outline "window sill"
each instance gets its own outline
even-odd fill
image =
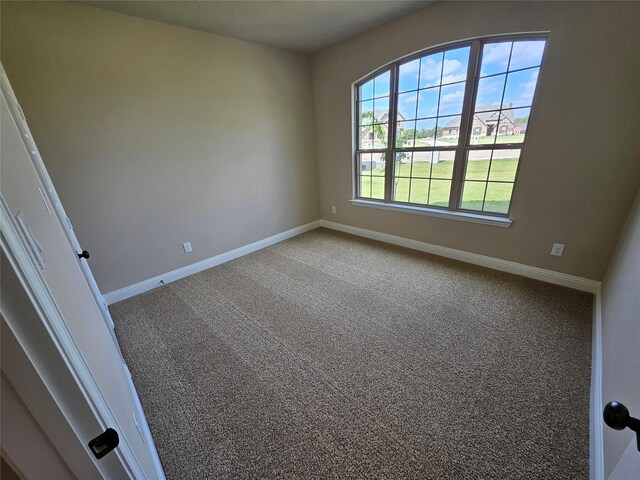
[[[422,215],[481,224],[505,228],[507,228],[513,223],[510,219],[505,217],[476,214],[467,212],[449,211],[425,207],[421,207],[384,203],[362,199],[354,199],[349,202],[355,206],[368,207],[414,214]]]

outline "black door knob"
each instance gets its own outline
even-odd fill
[[[612,401],[605,406],[603,413],[603,418],[605,422],[610,428],[618,430],[623,430],[627,427],[636,433],[638,451],[640,451],[640,420],[630,416],[629,412],[626,406],[618,402]]]
[[[78,254],[79,259],[80,258],[89,259],[90,257],[90,255],[88,251],[84,250],[81,254]]]
[[[618,430],[624,430],[629,424],[630,415],[628,409],[623,404],[614,401],[609,403],[604,407],[603,416],[605,422],[610,428]]]

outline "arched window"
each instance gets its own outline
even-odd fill
[[[546,43],[546,36],[521,36],[486,38],[428,50],[396,62],[377,71],[355,85],[356,138],[355,165],[355,197],[385,204],[402,204],[425,208],[507,216],[510,209],[512,194],[528,130],[527,126]]]

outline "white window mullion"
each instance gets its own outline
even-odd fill
[[[386,153],[385,184],[385,202],[391,202],[393,194],[393,180],[395,160],[395,156],[394,149],[396,140],[397,118],[397,108],[398,86],[397,82],[398,78],[398,65],[396,64],[391,69],[390,94],[389,117],[388,140]]]
[[[472,113],[477,91],[476,79],[479,66],[479,60],[481,49],[481,43],[478,39],[472,42],[467,75],[465,94],[463,102],[463,109],[459,128],[458,145],[455,156],[452,183],[449,202],[449,208],[453,210],[458,208],[463,187],[466,149],[467,142],[473,122],[473,117]]]

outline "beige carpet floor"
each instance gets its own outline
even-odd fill
[[[592,295],[323,229],[318,229],[255,253],[111,306],[122,350],[138,390],[168,479],[350,478],[407,479],[588,479],[588,430]]]

